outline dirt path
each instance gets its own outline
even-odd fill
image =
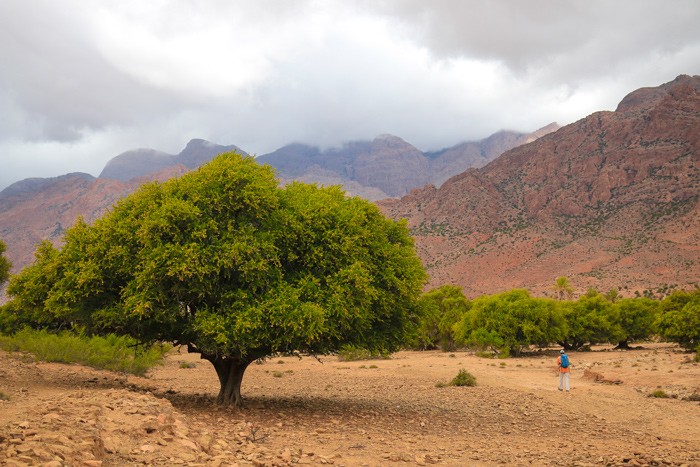
[[[507,360],[482,359],[468,353],[400,352],[387,361],[341,362],[336,358],[274,358],[248,368],[242,387],[246,406],[240,411],[215,407],[212,401],[219,387],[212,366],[193,355],[174,353],[147,378],[127,377],[74,365],[38,364],[0,352],[0,391],[10,398],[0,402],[0,465],[288,465],[292,464],[352,466],[407,465],[700,465],[700,403],[682,399],[700,393],[700,367],[674,347],[653,343],[648,349],[623,352],[601,351],[572,354],[572,393],[558,392],[553,353]],[[477,377],[478,387],[436,387],[436,383],[450,381],[462,367]],[[657,388],[676,398],[663,399],[647,397]]]

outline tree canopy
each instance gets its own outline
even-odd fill
[[[676,291],[664,299],[660,304],[661,309],[656,321],[656,325],[662,337],[674,342],[687,349],[696,351],[700,359],[700,288],[691,292],[681,291]]]
[[[419,298],[420,320],[415,337],[412,342],[413,346],[423,350],[439,348],[445,351],[454,350],[456,346],[453,327],[472,306],[459,287],[451,285],[445,285],[437,289],[425,293]]]
[[[59,250],[43,244],[37,253],[37,261],[11,280],[9,292],[15,299],[15,307],[49,322],[55,320],[80,324],[93,333],[118,332],[146,341],[169,341],[186,346],[214,364],[220,383],[219,403],[240,406],[240,384],[246,367],[257,359],[280,352],[327,353],[349,344],[371,349],[396,350],[403,342],[406,334],[416,322],[417,302],[425,276],[405,223],[388,220],[373,204],[357,197],[349,197],[339,188],[294,183],[280,189],[271,169],[237,153],[225,153],[195,171],[164,183],[151,183],[117,203],[110,212],[90,226],[80,220],[66,232],[64,246]]]
[[[479,297],[473,301],[471,307],[454,327],[458,343],[489,348],[499,351],[504,356],[519,354],[522,348],[532,345],[544,345],[561,340],[566,335],[566,325],[556,300],[531,297],[527,290],[514,290],[499,294]]]

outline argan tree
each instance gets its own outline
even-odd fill
[[[618,300],[614,305],[612,309],[612,322],[617,331],[617,336],[618,348],[629,348],[629,343],[636,340],[648,339],[655,331],[654,325],[660,302],[644,297],[639,298],[626,298]]]
[[[11,262],[5,258],[6,246],[4,242],[0,241],[0,288],[8,280],[11,267]]]
[[[668,296],[664,298],[660,305],[660,312],[655,323],[661,336],[670,341],[678,343],[680,346],[690,350],[695,350],[700,359],[700,288],[690,292],[682,291],[675,291]]]
[[[620,338],[619,326],[615,326],[613,317],[614,305],[608,301],[600,294],[587,294],[574,301],[568,301],[562,302],[561,306],[567,326],[567,331],[562,340],[557,342],[567,350],[577,350],[587,344],[594,344],[602,342],[608,342]]]
[[[419,323],[413,345],[422,350],[439,348],[444,351],[450,351],[456,348],[454,333],[454,326],[470,308],[470,303],[459,287],[451,285],[445,285],[437,289],[427,292],[421,296],[418,303],[421,310]]]
[[[492,349],[499,352],[501,356],[517,355],[526,347],[532,345],[544,345],[561,340],[566,333],[566,325],[557,300],[531,297],[528,291],[515,289],[501,294],[480,297],[471,302],[471,306],[454,328],[455,336],[459,344]]]
[[[418,320],[416,303],[426,276],[405,225],[385,218],[373,204],[356,197],[349,197],[338,187],[323,188],[295,183],[280,189],[270,167],[257,165],[254,159],[227,152],[193,172],[161,184],[152,182],[116,204],[113,210],[90,226],[81,221],[67,231],[63,248],[46,261],[29,266],[12,281],[10,291],[18,308],[42,313],[67,323],[77,323],[94,333],[113,332],[130,335],[145,342],[166,341],[185,346],[213,364],[220,383],[219,404],[241,406],[241,381],[250,362],[281,352],[327,354],[347,345],[386,351],[397,350]]]

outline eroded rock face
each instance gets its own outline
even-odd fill
[[[459,284],[470,294],[490,293],[514,287],[526,287],[545,294],[558,276],[568,276],[581,291],[593,286],[601,290],[626,286],[628,293],[674,284],[690,288],[700,275],[700,77],[682,76],[657,88],[635,91],[625,98],[614,112],[598,112],[533,142],[510,150],[480,170],[470,170],[451,179],[438,189],[428,188],[417,191],[399,201],[383,201],[379,205],[394,218],[407,218],[417,238],[417,247],[429,270],[433,287],[445,283]]]

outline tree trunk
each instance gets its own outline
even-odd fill
[[[242,408],[242,401],[240,388],[244,373],[246,369],[253,360],[239,359],[230,357],[226,357],[202,354],[202,358],[209,360],[215,369],[220,382],[220,390],[217,399],[217,404],[238,408]]]
[[[621,340],[623,341],[619,341],[618,345],[614,348],[615,350],[620,349],[630,349],[628,340]]]

